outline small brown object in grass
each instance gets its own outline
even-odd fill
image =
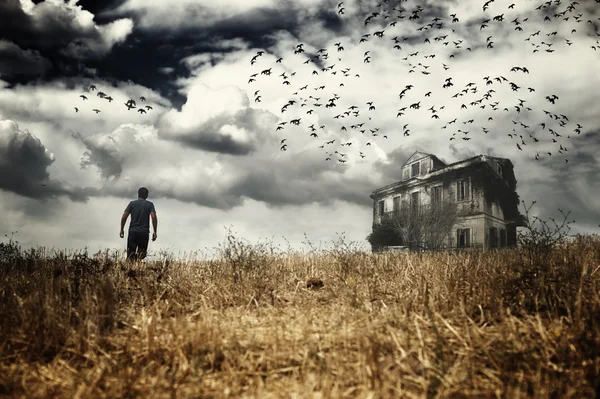
[[[312,277],[307,280],[307,288],[312,289],[318,289],[323,287],[324,286],[324,282],[320,279],[318,278]]]

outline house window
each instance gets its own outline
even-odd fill
[[[459,180],[457,183],[457,199],[458,201],[467,200],[470,198],[470,193],[469,180],[464,179],[466,180]]]
[[[457,247],[469,247],[470,245],[470,229],[468,228],[466,229],[457,229]]]
[[[502,167],[500,163],[497,163],[497,171],[500,177],[503,177],[502,171]]]
[[[416,163],[411,166],[411,177],[414,177],[419,175],[420,171],[420,163]]]
[[[498,247],[498,234],[497,236],[498,229],[494,227],[490,227],[489,230],[489,242],[488,246],[491,248],[496,247]]]
[[[437,205],[441,204],[442,198],[442,186],[437,186],[432,188],[431,201],[433,205]]]
[[[400,203],[401,197],[399,196],[393,198],[393,210],[394,214],[398,214],[400,210]]]
[[[504,229],[500,229],[499,233],[500,243],[499,247],[505,247],[506,245],[506,230]]]
[[[378,213],[380,216],[383,215],[384,211],[384,202],[382,199],[380,202],[379,200],[378,207],[378,211],[379,211]]]
[[[411,203],[413,211],[417,211],[419,206],[419,192],[413,192],[411,196]]]

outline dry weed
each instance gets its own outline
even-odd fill
[[[558,245],[543,260],[543,273],[524,278],[532,263],[522,248],[482,252],[415,254],[372,254],[339,244],[329,251],[312,250],[309,254],[284,252],[265,244],[249,245],[230,235],[216,260],[177,260],[171,257],[132,265],[123,264],[123,254],[46,255],[43,249],[19,256],[8,250],[0,260],[0,395],[11,397],[88,397],[209,398],[213,397],[380,398],[490,398],[505,397],[568,398],[597,397],[600,390],[600,241],[597,236],[580,237],[574,242]]]

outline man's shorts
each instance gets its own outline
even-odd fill
[[[149,233],[143,233],[135,231],[129,231],[128,235],[127,246],[127,259],[130,260],[144,259],[146,256],[149,239]]]

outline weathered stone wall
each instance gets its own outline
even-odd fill
[[[479,215],[475,216],[469,216],[465,217],[460,220],[453,226],[452,230],[449,235],[449,239],[452,240],[451,246],[458,246],[457,237],[457,229],[462,229],[469,228],[471,236],[470,237],[470,244],[471,246],[484,244],[485,236],[483,233],[484,225],[485,223],[483,215]]]
[[[404,167],[402,171],[402,181],[407,180],[410,178],[410,169],[408,167]]]
[[[508,245],[508,235],[509,235],[508,231],[509,229],[506,224],[504,220],[486,214],[485,217],[484,234],[485,232],[485,244],[486,248],[492,247],[491,246],[490,228],[494,227],[498,229],[497,236],[498,238],[500,235],[503,229],[507,240],[505,245]]]
[[[425,157],[427,158],[423,158],[420,162],[420,176],[430,173],[431,169],[431,158],[429,157]]]

